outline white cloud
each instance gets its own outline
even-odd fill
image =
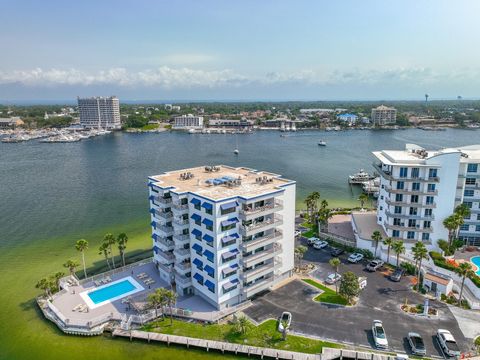
[[[346,71],[334,71],[329,73],[310,70],[305,70],[289,73],[269,72],[262,76],[252,76],[240,74],[228,69],[220,70],[202,70],[185,67],[177,68],[162,65],[162,67],[137,71],[130,71],[125,68],[115,68],[93,72],[87,72],[76,69],[58,69],[54,68],[46,70],[39,68],[28,70],[0,71],[0,84],[8,84],[17,83],[27,86],[35,87],[65,85],[79,86],[100,85],[116,85],[124,87],[159,87],[168,89],[177,88],[207,88],[240,87],[246,85],[264,85],[287,84],[324,85],[328,86],[350,84],[365,85],[394,84],[411,85],[428,85],[467,82],[480,78],[480,71],[467,69],[445,72],[435,71],[429,68],[404,68],[377,70],[370,70],[354,69]]]

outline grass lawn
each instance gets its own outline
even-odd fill
[[[320,353],[324,346],[336,348],[340,347],[340,345],[293,335],[288,335],[286,340],[283,342],[281,333],[277,331],[277,320],[268,320],[258,326],[249,322],[245,334],[240,333],[235,325],[231,323],[223,324],[206,324],[173,320],[173,324],[170,326],[170,319],[153,322],[144,326],[142,330],[189,337],[210,340],[222,341],[247,345],[272,348],[307,353]]]
[[[148,124],[144,126],[140,129],[145,130],[153,130],[158,128],[160,126],[157,124]]]
[[[303,281],[323,291],[322,293],[314,298],[314,301],[323,302],[342,305],[348,305],[346,299],[329,288],[321,284],[314,280],[305,278],[304,277]]]

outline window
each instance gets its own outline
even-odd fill
[[[227,289],[224,288],[223,290],[223,294],[225,294],[234,290],[237,288],[237,285],[234,285],[234,286]]]
[[[383,210],[383,206],[380,206],[380,210]]]
[[[412,191],[420,191],[420,184],[421,183],[416,182],[412,183]]]
[[[472,189],[465,189],[464,192],[464,196],[467,197],[473,197],[474,195],[474,190]]]
[[[382,195],[380,196],[381,200],[384,200],[384,196]]]
[[[402,225],[401,224],[401,219],[399,218],[394,218],[393,221],[393,225],[398,226]]]
[[[474,178],[466,178],[466,182],[465,180],[466,185],[475,185],[476,183],[476,179]]]
[[[396,187],[396,189],[401,190],[405,189],[404,188],[404,182],[402,181],[398,181]]]
[[[408,168],[404,167],[401,167],[400,170],[400,178],[406,178],[408,174]]]
[[[411,195],[411,203],[418,203],[419,199],[419,196],[417,195]]]
[[[463,231],[469,231],[469,226],[468,224],[464,224],[460,226],[460,230]]]
[[[477,214],[477,220],[480,221],[480,214]]]
[[[221,208],[221,215],[226,215],[232,213],[233,213],[237,210],[236,209],[235,207],[230,207],[228,208]]]
[[[412,168],[411,171],[411,177],[414,178],[418,178],[419,176],[419,170],[421,169],[417,168]]]
[[[398,237],[396,238],[400,237],[400,233],[399,230],[393,230],[392,232],[392,236],[394,237]]]
[[[427,196],[426,199],[426,204],[428,205],[433,204],[434,200],[434,197],[432,196]]]
[[[429,241],[430,239],[430,234],[428,233],[422,233],[422,240],[425,241]]]
[[[234,224],[230,224],[226,226],[221,226],[221,231],[224,232],[222,231],[227,231],[235,228],[236,227],[236,223],[232,223]]]
[[[194,204],[194,208],[197,210],[201,210],[201,206],[199,202],[198,204]]]
[[[414,207],[410,207],[409,211],[409,215],[417,215],[418,208]]]
[[[469,208],[471,209],[473,204],[472,202],[463,202],[463,204],[464,204]]]
[[[437,177],[437,169],[429,169],[429,178],[433,178]]]
[[[417,227],[416,226],[416,220],[414,219],[409,219],[408,222],[408,227],[413,228]]]
[[[413,231],[408,231],[407,234],[407,239],[414,239],[415,237],[415,232]]]
[[[424,211],[425,217],[429,217],[432,216],[432,209],[425,209],[425,213]]]
[[[476,231],[475,229],[476,232],[480,232],[480,225],[476,225],[476,229],[475,227]]]
[[[382,222],[382,217],[379,217],[379,222]]]
[[[431,221],[424,221],[424,226],[422,226],[426,229],[429,229],[431,226]]]
[[[400,206],[395,206],[394,209],[394,213],[397,214],[401,214],[402,212],[402,207]]]
[[[213,213],[213,209],[212,208],[209,208],[205,209],[205,212],[210,215],[214,214]]]
[[[436,184],[428,184],[427,188],[427,192],[435,192],[436,188]]]
[[[467,172],[470,173],[476,173],[478,169],[478,164],[468,164],[467,168]]]
[[[403,200],[403,194],[396,194],[395,199],[396,202],[402,202]]]

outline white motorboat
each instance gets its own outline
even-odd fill
[[[319,146],[326,146],[327,144],[324,140],[320,140],[318,143]]]

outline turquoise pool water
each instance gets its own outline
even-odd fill
[[[88,297],[91,299],[94,304],[98,304],[118,297],[131,291],[136,289],[135,285],[131,283],[128,279],[118,282],[97,290],[88,293]]]
[[[477,268],[476,275],[480,276],[480,256],[475,256],[474,258],[473,256],[470,260]]]

